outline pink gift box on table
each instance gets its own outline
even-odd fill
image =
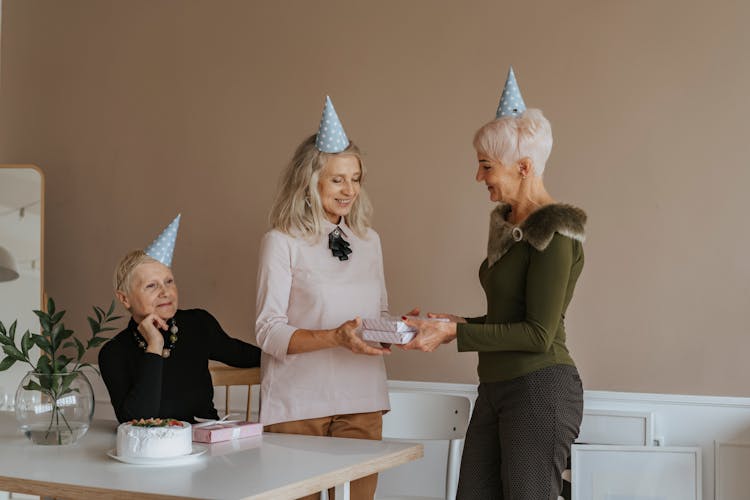
[[[226,422],[220,422],[210,423],[210,425],[200,424],[193,426],[193,441],[204,443],[212,443],[233,440],[253,436],[261,435],[263,431],[263,427],[261,423],[253,423],[244,421],[240,422]]]

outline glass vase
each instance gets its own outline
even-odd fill
[[[15,397],[15,414],[23,434],[36,444],[51,445],[62,445],[74,443],[86,433],[92,420],[94,409],[94,398],[92,386],[83,372],[75,371],[68,373],[46,374],[31,371],[26,374],[18,388]]]

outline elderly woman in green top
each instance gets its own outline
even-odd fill
[[[464,445],[457,499],[556,500],[562,489],[561,473],[565,470],[571,444],[578,435],[583,406],[583,390],[576,368],[566,346],[565,313],[584,263],[582,245],[586,215],[578,208],[556,202],[544,187],[542,174],[552,146],[551,127],[540,110],[516,110],[479,128],[474,138],[478,164],[476,180],[485,183],[492,201],[500,203],[491,214],[488,253],[479,270],[479,277],[487,298],[487,314],[481,317],[465,318],[448,314],[434,314],[430,316],[448,318],[449,322],[407,319],[408,323],[418,328],[419,334],[403,348],[433,351],[442,344],[456,340],[458,351],[478,351],[478,395]]]

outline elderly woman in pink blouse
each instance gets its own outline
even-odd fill
[[[283,175],[281,190],[271,212],[272,229],[262,239],[258,277],[256,336],[262,350],[261,419],[267,432],[274,432],[368,439],[381,439],[382,413],[389,408],[385,369],[382,355],[390,352],[388,345],[374,346],[363,341],[356,333],[362,318],[378,318],[388,310],[379,236],[370,226],[371,206],[362,188],[365,171],[359,149],[347,138],[328,98],[319,131],[301,143]],[[351,482],[351,497],[356,500],[373,498],[377,481],[377,474]]]

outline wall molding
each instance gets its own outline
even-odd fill
[[[615,498],[656,498],[668,500],[700,500],[702,496],[702,451],[700,447],[615,446],[610,445],[572,445],[572,500],[587,500],[593,498],[600,498],[603,493],[602,486]],[[640,496],[647,492],[654,496]]]
[[[592,409],[584,408],[582,425],[576,443],[585,444],[611,445],[650,446],[654,445],[653,421],[654,417],[653,412],[647,411],[630,411],[603,409]]]
[[[746,494],[747,486],[746,476],[749,469],[750,471],[750,442],[740,441],[715,441],[714,453],[715,459],[714,467],[715,487],[715,500],[734,500],[736,497],[731,494],[742,490],[742,495]],[[725,456],[723,452],[731,448],[745,448],[746,459],[740,464],[735,462],[728,465],[729,457]],[[726,496],[722,496],[725,489],[730,489],[730,494]],[[736,474],[727,473],[728,469],[732,469]],[[731,480],[737,481],[736,483],[726,483]]]

